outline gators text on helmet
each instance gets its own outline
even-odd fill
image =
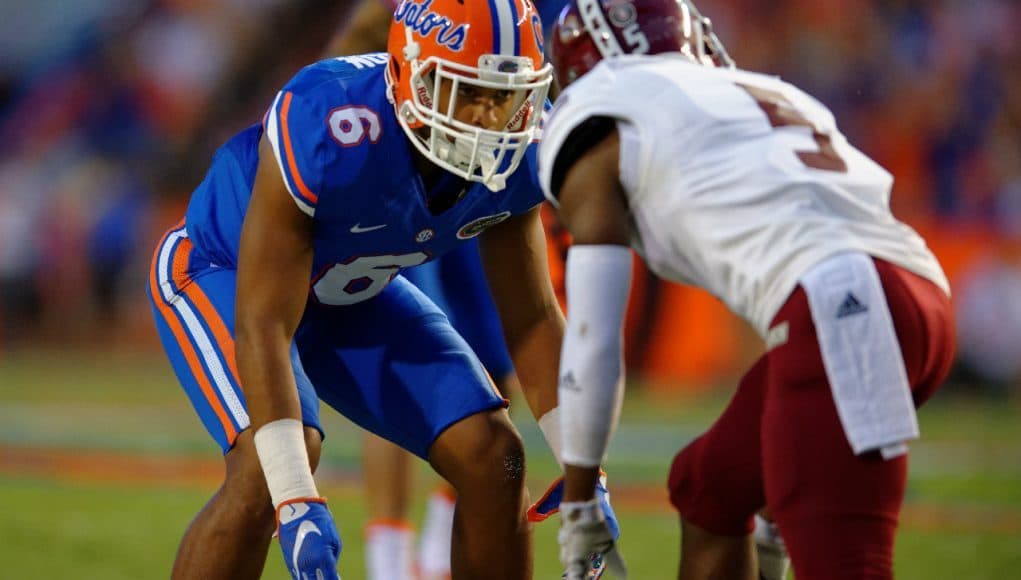
[[[535,138],[552,75],[552,66],[543,62],[542,25],[531,0],[402,0],[395,10],[388,41],[390,61],[387,71],[388,88],[399,122],[418,151],[436,164],[465,179],[480,182],[496,192],[503,188],[507,177],[515,170],[531,141]],[[464,83],[478,88],[511,91],[515,111],[505,126],[496,130],[481,128],[457,120],[453,117],[458,90]],[[441,83],[452,83],[447,102],[440,102]]]

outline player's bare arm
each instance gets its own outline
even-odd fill
[[[535,417],[540,418],[557,405],[555,385],[559,351],[563,336],[564,319],[550,281],[544,235],[538,206],[527,213],[513,217],[487,230],[480,240],[480,249],[489,286],[503,326],[507,344],[527,401]]]
[[[300,402],[290,355],[291,343],[305,308],[313,254],[310,219],[301,212],[290,198],[269,144],[264,138],[259,146],[259,164],[241,234],[236,295],[236,354],[241,382],[244,386],[256,451],[276,514],[278,540],[293,577],[310,576],[335,580],[340,541],[333,519],[318,492],[312,475],[309,448],[317,461],[320,441],[318,434],[303,426]]]
[[[559,207],[560,217],[572,236],[574,244],[606,244],[628,246],[630,237],[630,218],[619,180],[619,134],[614,130],[597,144],[593,146],[567,169],[559,193]]]
[[[274,420],[286,418],[301,419],[301,412],[289,354],[290,344],[305,307],[312,260],[311,220],[299,210],[289,195],[270,147],[264,138],[260,146],[260,162],[242,231],[239,255],[236,319],[237,337],[237,358],[254,431]]]

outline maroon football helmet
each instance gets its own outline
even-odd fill
[[[695,62],[708,66],[733,67],[734,63],[712,30],[710,20],[702,16],[690,0],[571,0],[559,14],[552,33],[552,60],[560,86],[564,87],[593,68],[601,59],[626,54],[654,54],[668,52],[680,52]]]

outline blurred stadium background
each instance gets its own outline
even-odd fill
[[[279,85],[318,55],[352,3],[339,0],[8,0],[0,4],[0,506],[0,577],[165,578],[180,534],[219,480],[219,457],[180,392],[159,347],[143,291],[151,251],[160,232],[179,219],[191,188],[200,181],[213,151],[226,137],[259,118]],[[782,75],[826,102],[851,140],[897,175],[892,204],[898,216],[922,231],[952,279],[958,326],[959,358],[950,383],[920,415],[924,439],[913,446],[911,478],[896,558],[899,578],[1021,578],[1021,187],[1021,4],[1013,0],[700,0],[729,49],[743,67]],[[762,348],[750,331],[707,295],[639,278],[628,322],[629,401],[610,461],[611,484],[624,520],[624,550],[638,579],[673,577],[679,538],[662,483],[672,453],[706,427],[726,402],[740,373]],[[358,485],[360,434],[350,424],[331,415],[322,477],[345,539],[342,575],[363,577],[360,535],[365,516]],[[515,413],[531,450],[530,487],[538,495],[555,471],[530,418]],[[555,523],[537,527],[536,578],[556,578]],[[284,578],[275,551],[264,577]],[[423,494],[433,484],[422,468]]]

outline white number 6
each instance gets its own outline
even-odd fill
[[[362,106],[344,106],[331,111],[327,120],[331,135],[335,141],[344,147],[360,145],[367,136],[373,144],[378,143],[382,131],[381,124],[378,114],[369,108]]]
[[[321,304],[336,306],[355,304],[379,294],[397,274],[401,268],[419,265],[427,260],[428,255],[422,252],[410,253],[412,254],[396,255],[364,256],[347,263],[338,263],[331,266],[312,283],[312,288],[316,298]]]

